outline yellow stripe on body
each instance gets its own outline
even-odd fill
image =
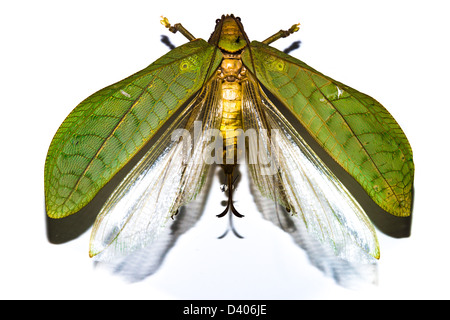
[[[237,148],[237,137],[239,133],[238,129],[242,129],[242,113],[241,109],[242,101],[242,85],[237,81],[230,82],[225,80],[222,84],[222,99],[223,109],[222,118],[220,126],[220,131],[224,139],[224,163],[229,164],[236,164],[238,155]]]

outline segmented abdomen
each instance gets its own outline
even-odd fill
[[[223,109],[222,118],[220,126],[220,131],[224,139],[224,151],[223,158],[225,164],[236,164],[238,155],[237,144],[237,136],[239,133],[238,129],[242,129],[242,115],[241,111],[242,97],[242,85],[237,81],[230,82],[225,80],[222,84],[222,97]]]

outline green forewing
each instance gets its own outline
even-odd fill
[[[97,193],[143,146],[170,116],[174,112],[196,92],[202,87],[206,80],[219,65],[221,58],[220,51],[203,40],[198,39],[174,49],[141,71],[117,83],[100,90],[83,101],[72,111],[59,128],[50,145],[45,166],[45,193],[47,214],[53,218],[60,218],[73,214],[89,203]]]
[[[253,41],[250,46],[242,55],[243,62],[266,88],[288,107],[300,122],[308,131],[333,158],[338,163],[359,182],[373,200],[382,208],[393,215],[407,216],[411,213],[412,188],[414,169],[412,158],[412,151],[405,135],[397,123],[385,108],[374,99],[330,78],[316,71],[301,61],[260,42]]]

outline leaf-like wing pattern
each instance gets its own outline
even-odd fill
[[[414,168],[411,147],[399,125],[382,105],[372,98],[326,76],[320,73],[299,60],[260,42],[253,41],[248,49],[241,55],[245,65],[255,74],[257,79],[278,99],[285,104],[300,122],[338,164],[357,180],[367,193],[381,208],[394,215],[401,216],[410,216],[411,209]]]
[[[143,248],[153,243],[167,226],[171,216],[175,215],[180,207],[196,198],[204,183],[209,166],[204,160],[205,150],[211,142],[210,132],[217,129],[220,123],[221,105],[219,101],[220,81],[214,80],[209,83],[193,101],[189,104],[140,161],[130,172],[109,198],[100,212],[95,222],[91,236],[90,255],[105,260],[129,254],[137,249]]]
[[[67,117],[56,133],[49,148],[45,166],[45,193],[47,214],[53,218],[61,218],[75,213],[91,201],[96,194],[149,140],[169,117],[204,85],[221,60],[221,52],[204,40],[198,39],[181,46],[169,52],[146,68],[127,78],[95,93],[79,104]]]

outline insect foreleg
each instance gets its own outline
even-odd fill
[[[179,23],[176,24],[172,26],[171,25],[166,17],[162,17],[161,15],[162,20],[160,21],[162,25],[169,29],[170,32],[175,33],[178,31],[183,35],[190,41],[192,41],[196,39],[196,38]]]
[[[281,38],[285,38],[297,31],[299,30],[300,23],[299,23],[291,26],[291,28],[287,30],[281,30],[268,38],[266,40],[262,41],[262,43],[267,44],[269,44]]]

